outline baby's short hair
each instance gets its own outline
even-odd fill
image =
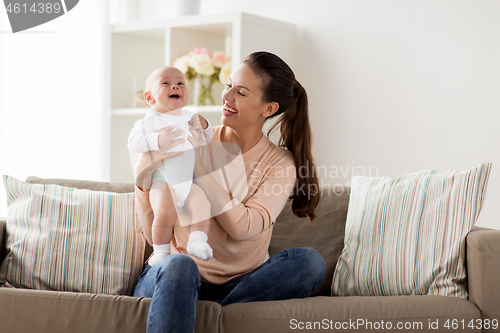
[[[170,68],[178,70],[176,67],[170,66],[163,66],[156,69],[150,74],[146,80],[145,88],[144,92],[149,91],[154,81],[155,75],[156,73],[161,72],[167,69],[171,69]]]

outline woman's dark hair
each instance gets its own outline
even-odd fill
[[[286,148],[294,155],[297,179],[294,191],[290,198],[292,202],[292,209],[295,215],[302,217],[309,216],[312,222],[316,217],[315,211],[320,199],[320,192],[318,179],[312,155],[312,137],[308,111],[308,101],[306,91],[296,79],[292,70],[280,57],[268,52],[256,52],[249,55],[244,62],[262,80],[263,102],[275,102],[279,104],[279,110],[268,119],[280,116],[278,120],[268,132],[268,136],[278,125],[281,131],[279,146]]]

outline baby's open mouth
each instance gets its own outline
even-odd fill
[[[177,99],[181,98],[181,96],[177,94],[173,94],[168,97],[172,98]]]

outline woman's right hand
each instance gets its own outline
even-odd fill
[[[158,137],[158,145],[160,149],[160,151],[166,151],[184,142],[184,140],[178,141],[181,139],[175,139],[179,137],[179,136],[183,134],[183,131],[179,130],[172,131],[175,129],[173,126],[168,126],[158,131],[159,136]]]
[[[151,186],[151,178],[152,174],[161,164],[164,160],[177,157],[182,155],[183,151],[175,152],[164,152],[186,141],[182,138],[177,138],[184,133],[180,130],[175,130],[174,126],[168,126],[159,131],[159,144],[160,150],[147,152],[140,155],[135,167],[136,185],[142,190],[149,190]]]

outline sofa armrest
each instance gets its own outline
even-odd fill
[[[6,255],[6,219],[0,217],[0,264],[2,263]]]
[[[468,234],[466,241],[466,248],[469,300],[475,304],[480,309],[483,320],[488,319],[491,321],[495,319],[500,321],[500,230],[489,229],[476,227]]]

